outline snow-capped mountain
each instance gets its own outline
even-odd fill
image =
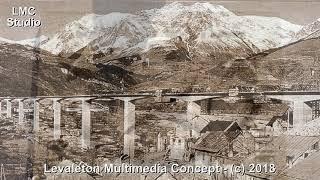
[[[64,51],[67,52],[74,52],[80,49],[99,37],[106,32],[111,32],[111,30],[123,20],[134,15],[129,14],[117,13],[112,13],[104,16],[102,15],[90,14],[83,17],[79,20],[66,25],[66,26],[62,31],[57,34],[49,41],[42,46],[42,48],[51,52],[54,54],[57,54]]]
[[[21,40],[17,41],[11,40],[4,38],[0,37],[0,45],[1,43],[18,44],[28,46],[35,47],[39,47],[43,44],[47,42],[50,39],[46,36],[42,35],[41,36],[29,39]]]
[[[196,3],[192,5],[184,5],[176,2],[167,5],[159,9],[146,10],[136,14],[113,13],[105,15],[99,15],[91,14],[69,24],[61,31],[50,40],[42,46],[42,48],[55,54],[65,54],[73,53],[88,45],[96,51],[107,52],[110,48],[114,49],[114,54],[130,54],[142,52],[157,46],[174,46],[172,39],[180,36],[189,46],[192,51],[202,54],[210,54],[213,52],[234,52],[234,54],[244,54],[258,52],[264,50],[281,46],[289,43],[295,33],[299,31],[302,27],[288,22],[279,18],[271,17],[243,16],[238,16],[221,6],[208,3]]]
[[[314,22],[305,26],[299,31],[296,34],[293,40],[295,41],[297,40],[304,39],[308,39],[318,37],[320,37],[320,18],[318,19]]]

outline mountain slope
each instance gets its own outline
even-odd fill
[[[215,5],[208,3],[197,3],[188,6],[180,3],[171,3],[159,9],[146,10],[136,14],[131,14],[113,13],[106,15],[97,15],[91,14],[69,24],[49,41],[41,47],[55,54],[71,54],[86,46],[90,46],[91,51],[96,52],[102,52],[108,54],[111,48],[114,56],[122,56],[142,53],[156,47],[168,47],[175,48],[174,44],[171,40],[179,36],[185,41],[190,51],[196,54],[207,56],[217,53],[230,53],[234,56],[246,56],[249,54],[260,52],[264,50],[281,46],[287,44],[295,33],[300,30],[301,26],[295,25],[278,18],[259,17],[249,16],[238,16],[221,6]]]
[[[21,45],[4,43],[0,45],[0,88],[1,96],[23,96],[56,95],[92,94],[98,94],[113,91],[119,91],[140,82],[143,77],[125,70],[120,67],[116,66],[98,64],[89,66],[75,66],[72,60],[54,56],[52,54],[43,52],[40,53],[39,49],[35,49],[28,46],[23,46]],[[123,80],[123,84],[119,82]]]
[[[305,26],[299,31],[296,34],[293,40],[308,39],[313,38],[320,37],[320,17],[319,19],[312,23]]]
[[[54,54],[57,54],[63,51],[68,52],[74,52],[80,49],[85,46],[92,41],[100,36],[104,32],[108,32],[112,30],[112,28],[124,19],[133,15],[127,14],[115,13],[111,13],[106,16],[91,14],[85,16],[79,20],[66,25],[65,29],[54,36],[52,39],[42,46],[42,48],[51,52]]]
[[[314,90],[318,90],[319,86],[320,72],[320,54],[319,49],[320,45],[320,41],[319,37],[314,39],[309,39],[297,42],[285,47],[281,48],[265,57],[258,60],[257,65],[258,72],[265,84],[270,84],[273,82],[279,85],[285,85],[289,88],[296,89],[300,89],[309,88]],[[266,77],[271,75],[274,79],[270,81],[262,77]]]
[[[232,59],[228,60],[221,58],[207,57],[209,58],[200,58],[195,61],[187,62],[189,61],[165,60],[161,59],[161,55],[156,57],[157,61],[150,61],[150,67],[145,68],[134,65],[126,67],[134,72],[143,73],[150,76],[148,81],[135,85],[131,89],[141,90],[160,89],[177,89],[184,92],[205,91],[226,91],[235,86],[248,87],[247,89],[254,87],[258,90],[318,90],[320,86],[320,51],[318,50],[320,46],[320,39],[316,38],[297,42],[283,47],[270,50],[253,56],[246,59]]]

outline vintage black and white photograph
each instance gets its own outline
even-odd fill
[[[320,180],[320,0],[269,0],[211,0],[206,1],[128,0],[1,0],[0,7],[0,180]]]

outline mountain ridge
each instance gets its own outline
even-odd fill
[[[320,37],[320,18],[317,19],[317,20],[307,25],[303,26],[301,30],[296,33],[293,39],[293,41],[299,40],[302,39],[308,39],[318,37]]]
[[[279,18],[271,17],[243,16],[238,16],[222,6],[208,3],[195,3],[188,6],[176,2],[167,5],[159,9],[144,10],[136,14],[118,13],[112,13],[105,15],[97,15],[91,14],[69,24],[40,48],[42,48],[55,54],[71,54],[86,46],[91,46],[94,52],[100,52],[107,53],[111,47],[115,54],[119,56],[141,53],[147,51],[151,48],[159,46],[174,46],[171,40],[179,36],[189,45],[191,49],[199,49],[197,53],[207,55],[218,52],[225,52],[242,56],[281,46],[289,42],[294,34],[302,27],[293,24]]]

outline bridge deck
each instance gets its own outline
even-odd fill
[[[75,98],[102,98],[133,97],[158,97],[157,93],[112,93],[108,94],[104,94],[82,95],[74,95],[58,96],[60,95],[54,96],[32,96],[26,97],[10,96],[0,97],[0,99],[48,99],[53,98],[51,99],[58,98],[62,99]],[[264,92],[240,92],[239,91],[238,96],[245,96],[264,95],[301,95],[299,96],[308,95],[320,95],[320,91],[266,91]],[[162,93],[161,96],[173,96],[177,97],[182,96],[217,96],[224,97],[229,96],[229,92],[203,92],[199,93]]]

